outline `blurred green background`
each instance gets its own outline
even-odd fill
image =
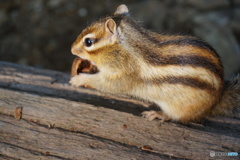
[[[70,51],[71,45],[80,32],[88,25],[102,17],[112,14],[118,6],[123,3],[127,5],[130,11],[130,15],[136,19],[143,27],[159,33],[186,34],[196,35],[206,41],[214,47],[220,55],[225,67],[225,71],[227,78],[240,71],[240,0],[151,0],[147,1],[141,0],[75,0],[0,0],[0,60],[12,62],[41,68],[70,72],[71,64],[74,58]]]

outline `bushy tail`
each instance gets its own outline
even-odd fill
[[[213,116],[219,115],[220,116],[224,116],[240,118],[240,77],[239,75],[234,78],[226,81],[225,81],[224,85],[224,89],[221,101],[213,108],[210,114]]]

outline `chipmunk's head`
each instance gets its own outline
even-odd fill
[[[73,44],[71,50],[72,53],[77,56],[83,59],[89,60],[90,62],[95,64],[97,65],[104,62],[104,61],[107,57],[109,62],[112,56],[116,56],[115,54],[111,55],[111,50],[113,51],[117,50],[116,45],[114,44],[118,43],[119,39],[119,33],[117,23],[115,19],[112,17],[120,16],[124,16],[128,14],[128,8],[124,5],[120,5],[115,12],[113,16],[107,17],[96,22],[92,24],[88,27],[81,32],[83,33],[81,33]]]

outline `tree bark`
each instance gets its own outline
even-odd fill
[[[238,159],[240,156],[230,157],[226,156],[222,157],[210,157],[210,151],[217,153],[240,152],[240,120],[231,118],[223,117],[209,118],[200,124],[191,123],[187,125],[171,122],[166,122],[161,125],[156,121],[149,122],[141,117],[141,112],[147,110],[148,103],[143,102],[133,99],[106,94],[94,90],[83,88],[74,88],[68,84],[70,76],[69,74],[54,71],[38,69],[4,62],[0,62],[0,158],[7,159],[116,159],[213,159],[217,158],[230,159]],[[16,107],[23,107],[21,120],[14,119],[14,113]]]

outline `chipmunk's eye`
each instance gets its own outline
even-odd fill
[[[86,38],[84,42],[84,43],[86,47],[90,47],[93,43],[93,39],[89,38]]]

